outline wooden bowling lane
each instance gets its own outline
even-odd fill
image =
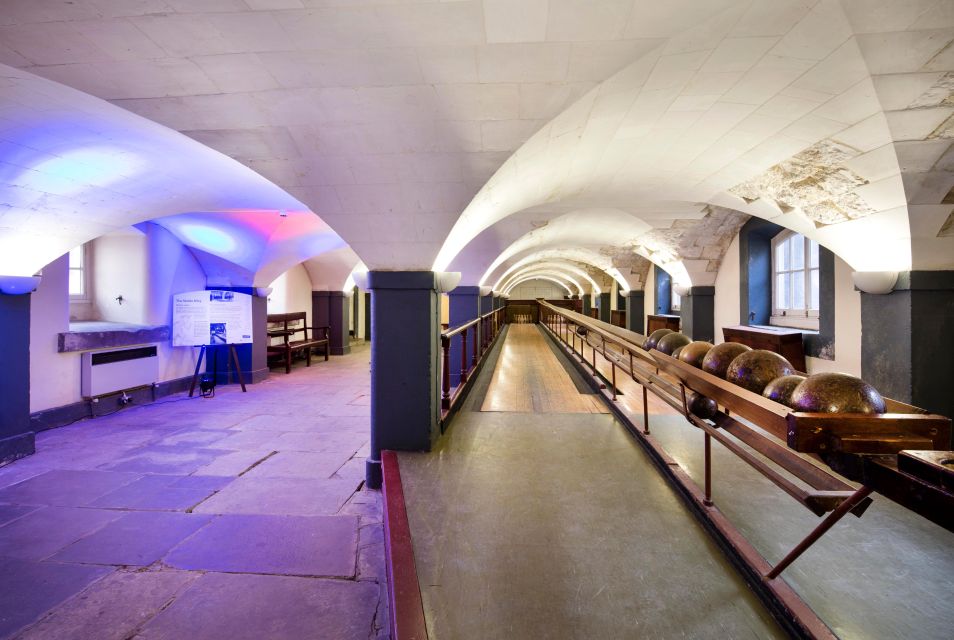
[[[608,411],[597,395],[580,393],[564,368],[548,345],[540,330],[533,324],[512,324],[509,328],[496,365],[481,411],[490,412],[547,413],[607,413]]]

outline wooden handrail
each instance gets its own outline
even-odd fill
[[[472,378],[471,373],[478,367],[484,356],[493,344],[499,334],[505,319],[505,308],[501,307],[493,310],[456,327],[441,333],[442,368],[440,377],[442,418],[446,418],[458,399],[467,382]],[[453,393],[450,381],[450,356],[451,338],[461,335],[461,360],[460,381]],[[472,334],[472,353],[468,354],[468,333]],[[470,332],[470,328],[475,328],[475,332]]]

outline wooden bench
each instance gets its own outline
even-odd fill
[[[290,373],[292,356],[296,353],[303,353],[306,359],[306,366],[310,366],[311,358],[311,349],[319,347],[323,347],[325,361],[329,360],[329,337],[330,327],[326,326],[316,327],[306,327],[306,312],[294,312],[292,313],[268,314],[267,318],[269,342],[273,338],[282,338],[283,342],[279,344],[268,344],[267,349],[267,356],[280,356],[285,365],[286,373]],[[313,332],[309,339],[309,331]]]

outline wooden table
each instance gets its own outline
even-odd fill
[[[787,359],[795,369],[801,372],[806,372],[806,363],[802,338],[802,334],[800,330],[781,327],[777,328],[768,328],[738,325],[723,328],[723,335],[725,340],[744,344],[754,349],[763,349],[778,353]]]

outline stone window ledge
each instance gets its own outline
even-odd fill
[[[69,331],[58,334],[58,352],[64,353],[77,352],[163,342],[168,341],[170,337],[170,329],[168,325],[156,326],[138,325],[113,322],[92,321],[88,322],[70,322]]]

